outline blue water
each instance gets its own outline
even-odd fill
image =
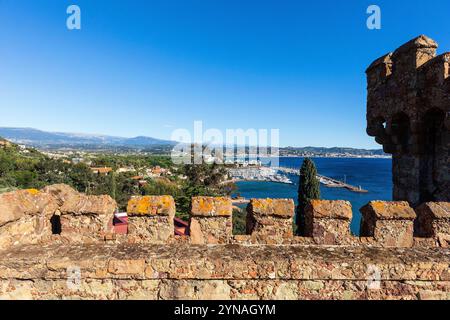
[[[352,185],[359,186],[369,191],[368,193],[357,193],[349,191],[343,188],[327,188],[321,184],[321,198],[329,200],[347,200],[351,202],[353,209],[353,219],[351,225],[351,231],[358,236],[361,216],[359,209],[372,200],[392,200],[392,190],[391,159],[373,159],[351,158],[314,158],[318,173],[335,179],[342,180],[346,177],[346,182]],[[240,196],[247,198],[293,198],[297,204],[298,176],[290,176],[291,180],[296,184],[291,185],[267,182],[238,182],[237,185]],[[287,167],[300,168],[303,158],[284,157],[280,159],[280,166]]]

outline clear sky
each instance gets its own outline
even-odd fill
[[[193,129],[194,120],[202,120],[205,128],[232,129],[280,129],[281,146],[343,146],[376,148],[380,147],[365,132],[365,69],[373,60],[420,34],[426,34],[439,42],[441,52],[450,51],[450,1],[378,0],[317,1],[213,0],[110,1],[102,0],[0,0],[0,126],[36,128],[51,131],[97,133],[130,137],[140,135],[168,139],[175,128]],[[382,30],[368,30],[366,26],[366,9],[371,4],[380,5],[382,12]],[[81,8],[82,29],[69,31],[66,27],[66,8],[74,3]]]

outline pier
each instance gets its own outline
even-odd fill
[[[369,190],[362,189],[361,186],[354,186],[338,180],[318,174],[317,178],[320,182],[321,183],[327,187],[334,188],[344,188],[350,191],[360,193],[367,193],[368,191]],[[295,175],[299,176],[300,174],[300,170],[298,169],[283,167],[273,167],[271,168],[275,170],[287,174]]]

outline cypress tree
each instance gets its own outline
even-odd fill
[[[298,204],[296,218],[296,223],[298,227],[297,233],[304,236],[305,230],[305,215],[304,211],[306,207],[310,200],[315,199],[320,199],[320,183],[317,177],[317,170],[315,165],[313,161],[309,158],[305,158],[301,167],[300,172],[298,195]]]
[[[116,179],[114,171],[110,173],[110,196],[115,200],[116,200],[116,196],[117,188]]]

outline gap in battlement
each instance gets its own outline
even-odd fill
[[[247,212],[245,207],[237,207],[237,206],[233,208],[232,217],[232,234],[235,235],[245,235],[247,234],[246,230],[247,218]]]
[[[62,228],[61,223],[61,219],[60,215],[55,215],[57,214],[53,215],[51,219],[50,220],[52,232],[53,235],[57,235],[61,234]]]

